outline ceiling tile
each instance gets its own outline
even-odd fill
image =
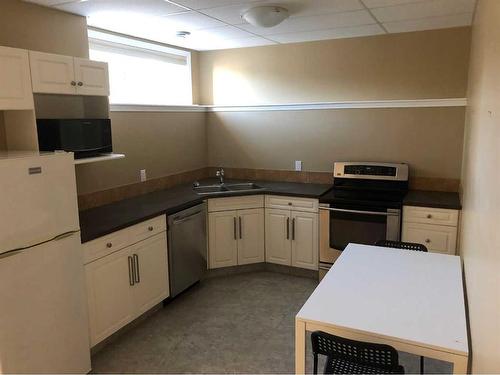
[[[303,16],[320,15],[330,13],[334,13],[351,11],[364,9],[359,0],[282,0],[278,2],[270,0],[261,0],[257,1],[248,1],[245,3],[239,3],[228,6],[210,8],[199,10],[203,13],[233,25],[245,23],[241,18],[241,14],[248,9],[252,7],[264,5],[273,5],[278,4],[286,8],[290,11],[291,18]]]
[[[90,16],[107,13],[109,17],[113,17],[115,13],[132,13],[140,15],[148,15],[159,16],[178,13],[187,11],[185,9],[169,3],[163,0],[90,0],[83,2],[76,2],[55,6],[58,9],[81,15]]]
[[[362,0],[365,5],[369,8],[374,8],[392,6],[414,3],[434,1],[435,0]]]
[[[372,9],[373,15],[381,22],[385,22],[398,21],[431,17],[444,16],[463,13],[472,13],[475,5],[475,0],[436,0],[429,2],[415,3],[396,6]]]
[[[258,0],[171,0],[174,2],[181,5],[188,7],[192,9],[205,9],[219,7],[235,5],[239,5],[243,4],[243,5],[257,1]]]
[[[178,30],[183,30],[190,31],[222,26],[225,26],[225,24],[210,17],[194,12],[189,12],[187,13],[177,14],[163,17],[166,23],[171,26]]]
[[[331,13],[314,16],[300,17],[296,17],[285,20],[283,23],[271,28],[265,28],[257,27],[247,24],[245,24],[238,26],[244,29],[260,35],[269,35],[293,32],[302,32],[329,29],[343,27],[347,27],[374,24],[374,20],[367,11],[363,10],[361,11],[357,11],[341,13]]]
[[[204,29],[193,32],[190,38],[203,38],[204,40],[219,39],[225,40],[226,39],[241,39],[254,37],[254,35],[245,31],[232,26],[223,26],[219,27]]]
[[[454,15],[449,16],[435,17],[413,20],[409,20],[393,22],[383,23],[384,27],[391,33],[395,33],[417,31],[464,26],[469,26],[472,22],[472,13],[468,13],[464,14]]]
[[[368,25],[352,27],[347,27],[334,29],[311,31],[308,32],[294,33],[276,34],[268,37],[271,39],[281,43],[291,43],[311,41],[354,37],[374,35],[384,34],[385,32],[377,23],[372,25]]]

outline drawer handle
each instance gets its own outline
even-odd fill
[[[427,216],[428,219],[431,219],[432,217],[431,213],[430,215],[429,213]]]
[[[149,226],[148,229],[148,231],[153,231],[154,227],[153,229],[153,226]]]
[[[430,243],[432,241],[430,239],[426,239],[425,241],[426,243]]]
[[[106,244],[107,249],[108,248],[111,248],[112,247],[112,243],[110,242]]]
[[[292,202],[288,202],[288,205],[291,206],[292,206]]]

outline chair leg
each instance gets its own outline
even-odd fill
[[[313,374],[315,374],[316,375],[318,370],[318,354],[316,353],[314,353],[314,365]]]
[[[420,374],[424,374],[424,358],[422,355],[420,358]]]

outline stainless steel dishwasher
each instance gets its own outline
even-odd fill
[[[174,297],[192,285],[200,280],[207,267],[207,235],[206,222],[207,212],[206,203],[203,203],[181,211],[168,217],[168,244],[170,296]]]

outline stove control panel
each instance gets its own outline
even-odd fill
[[[383,180],[408,181],[408,165],[403,163],[386,163],[364,162],[336,162],[334,165],[334,178],[374,179]]]

